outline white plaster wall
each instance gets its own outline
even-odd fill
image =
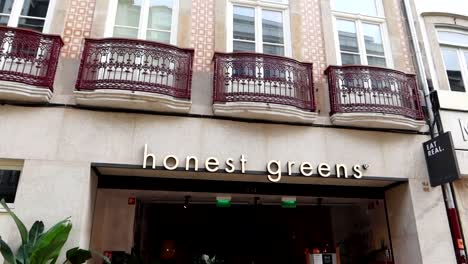
[[[88,249],[90,240],[92,220],[93,196],[96,187],[95,182],[90,175],[90,166],[89,162],[67,161],[31,160],[25,160],[14,205],[14,211],[29,229],[35,220],[43,220],[46,230],[56,223],[70,216],[73,226],[68,240],[63,251],[76,246]],[[20,237],[16,227],[10,216],[5,213],[0,213],[0,233],[3,239],[18,247],[20,241]]]

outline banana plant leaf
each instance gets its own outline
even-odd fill
[[[78,247],[76,247],[71,249],[66,252],[66,260],[72,264],[80,264],[84,263],[88,260],[92,258],[92,256],[91,252],[87,250],[81,249]]]
[[[1,199],[0,203],[3,207],[10,215],[13,219],[20,233],[21,239],[22,239],[22,243],[25,244],[28,242],[28,232],[24,224],[9,208],[6,203],[4,199]]]
[[[16,264],[16,259],[11,249],[0,237],[0,251],[3,257],[7,263],[12,264]]]
[[[25,244],[21,245],[17,252],[16,256],[17,258],[18,264],[29,264],[29,257],[32,253],[32,249],[35,248],[36,244],[40,237],[43,233],[44,229],[44,225],[42,221],[36,221],[32,226],[29,232],[28,237],[29,239],[27,244]]]
[[[66,220],[61,221],[55,225],[42,235],[37,242],[37,243],[30,256],[30,260],[29,264],[42,264],[46,263],[50,261],[56,261],[59,255],[62,248],[67,240],[72,227],[71,221],[68,219],[64,219]]]

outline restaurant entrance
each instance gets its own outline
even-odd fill
[[[147,263],[162,263],[187,264],[191,263],[260,264],[339,264],[391,263],[388,232],[383,201],[379,200],[310,197],[299,197],[272,195],[255,196],[251,195],[229,194],[166,192],[164,198],[141,199],[136,209],[134,251]]]

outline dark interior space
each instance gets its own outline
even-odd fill
[[[306,264],[306,252],[313,249],[318,249],[322,252],[331,252],[333,243],[329,208],[324,206],[302,206],[295,208],[283,208],[279,205],[233,205],[228,208],[219,208],[212,204],[191,204],[186,208],[181,204],[168,204],[142,203],[138,211],[139,216],[136,225],[136,250],[142,256],[146,263],[170,263],[185,264],[194,263],[205,254],[211,258],[215,256],[226,264],[281,264]]]

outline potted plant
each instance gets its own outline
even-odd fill
[[[71,218],[67,218],[57,223],[48,230],[44,232],[44,223],[36,220],[28,231],[24,224],[8,207],[3,198],[0,203],[3,207],[13,219],[17,227],[21,237],[21,244],[15,255],[10,246],[0,237],[0,251],[7,264],[55,264],[59,256],[72,228]],[[66,252],[66,259],[63,264],[81,264],[92,258],[92,252],[78,247],[74,247]],[[96,252],[93,252],[103,258],[106,263],[111,264],[107,258]]]

